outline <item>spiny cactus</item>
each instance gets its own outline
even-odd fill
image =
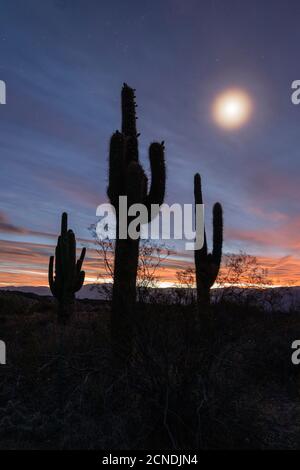
[[[223,218],[222,207],[220,203],[216,203],[213,208],[213,248],[212,253],[208,253],[205,229],[204,232],[204,243],[202,248],[194,252],[196,276],[197,292],[197,298],[199,309],[204,308],[208,306],[210,302],[210,289],[216,281],[220,269],[222,254],[223,232]],[[203,204],[201,184],[201,178],[199,174],[195,174],[194,179],[194,190],[195,204]]]
[[[135,240],[128,237],[124,239],[119,239],[119,196],[127,196],[128,207],[136,202],[147,206],[149,218],[145,222],[151,221],[151,204],[159,205],[163,203],[165,191],[165,178],[164,143],[151,143],[149,150],[149,157],[152,176],[150,189],[148,193],[148,179],[139,161],[138,142],[138,135],[136,125],[136,113],[135,90],[124,84],[122,90],[121,98],[122,108],[122,132],[117,131],[111,136],[109,158],[109,184],[107,193],[111,203],[115,208],[117,217],[117,234],[115,250],[113,297],[112,302],[112,337],[115,347],[119,349],[119,354],[127,358],[131,350],[132,330],[132,318],[136,297],[136,282],[139,252],[139,239]],[[134,218],[128,217],[126,229]]]
[[[54,260],[54,256],[51,256],[49,262],[49,285],[53,296],[57,299],[59,307],[58,310],[59,320],[64,323],[70,318],[74,309],[75,293],[80,290],[84,282],[85,272],[81,270],[85,255],[87,249],[83,248],[80,257],[76,263],[76,241],[75,236],[72,230],[68,230],[67,223],[67,213],[62,213],[61,229],[61,233],[58,239],[55,254],[55,277],[53,272]]]

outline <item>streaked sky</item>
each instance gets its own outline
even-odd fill
[[[7,105],[0,105],[1,170],[0,175],[0,285],[47,284],[47,263],[56,241],[62,211],[68,211],[71,225],[79,239],[79,245],[90,243],[87,264],[87,282],[92,281],[101,269],[101,262],[95,252],[88,227],[96,221],[96,206],[106,200],[108,142],[111,134],[120,127],[120,90],[124,81],[137,89],[141,160],[148,170],[147,147],[152,140],[165,140],[168,173],[166,202],[193,202],[193,174],[200,171],[203,180],[208,228],[212,204],[216,201],[223,203],[225,223],[225,252],[243,250],[258,257],[263,265],[268,267],[275,283],[285,284],[290,280],[300,284],[300,178],[299,139],[300,107],[291,103],[291,82],[300,78],[298,59],[300,3],[296,0],[200,0],[105,1],[97,0],[0,0],[0,78],[7,84]],[[229,131],[218,127],[211,118],[211,108],[215,96],[230,87],[243,88],[253,100],[253,114],[248,123],[239,129]],[[163,278],[171,283],[175,271],[191,262],[191,255],[179,254],[168,261]]]

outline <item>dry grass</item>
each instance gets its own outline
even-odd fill
[[[287,315],[263,313],[256,308],[241,312],[237,305],[215,305],[213,324],[208,326],[198,321],[193,307],[154,305],[139,307],[136,324],[136,340],[131,366],[121,374],[115,374],[111,366],[109,332],[109,303],[97,301],[79,301],[75,318],[63,333],[56,323],[54,302],[50,299],[2,293],[0,300],[0,338],[6,341],[8,365],[0,367],[1,384],[0,395],[0,448],[11,448],[157,449],[242,448],[300,448],[300,432],[299,369],[291,363],[291,342],[300,337],[298,312]]]

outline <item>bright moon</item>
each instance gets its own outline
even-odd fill
[[[213,116],[216,123],[221,126],[228,129],[232,129],[240,127],[247,122],[251,114],[252,110],[252,104],[250,98],[246,92],[242,90],[236,89],[229,89],[231,90],[224,91],[221,95],[217,96],[213,104]]]

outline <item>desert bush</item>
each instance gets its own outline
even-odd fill
[[[31,308],[35,306],[38,302],[38,300],[26,297],[16,292],[17,293],[6,291],[0,291],[0,315],[25,315],[30,312]]]
[[[160,278],[160,273],[163,269],[165,260],[170,256],[170,249],[164,244],[152,241],[148,239],[142,239],[139,244],[139,253],[136,284],[137,298],[139,302],[152,302],[156,300],[158,295],[158,291],[150,290],[158,287]],[[100,285],[96,287],[105,293],[105,297],[108,301],[112,299],[112,287],[114,267],[114,263],[115,241],[108,238],[98,238],[96,232],[95,226],[91,225],[90,231],[95,242],[97,252],[102,263],[102,270],[98,277]]]
[[[203,330],[194,305],[139,304],[136,315],[132,362],[122,374],[116,374],[111,367],[110,320],[110,306],[108,301],[77,301],[77,312],[65,332],[65,356],[63,362],[63,389],[59,383],[58,365],[59,361],[58,332],[55,318],[51,312],[37,313],[24,316],[4,316],[7,320],[1,327],[1,335],[8,345],[8,365],[0,368],[0,448],[129,449],[151,449],[156,450],[229,448],[294,449],[300,446],[299,369],[291,363],[291,344],[298,330],[299,316],[297,311],[286,314],[263,312],[256,306],[248,306],[247,315],[241,315],[243,308],[237,303],[224,302],[213,304],[213,330]]]

